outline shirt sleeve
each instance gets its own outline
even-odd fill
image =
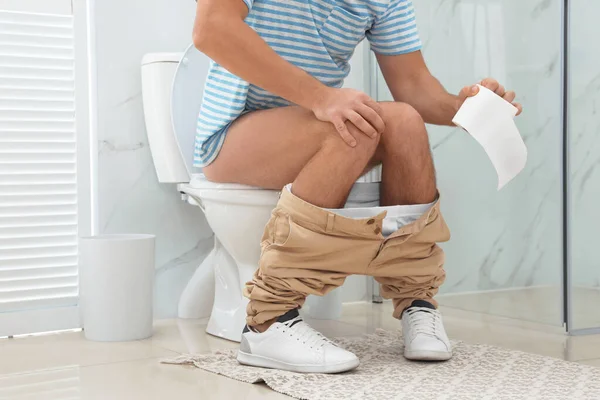
[[[414,8],[412,0],[392,0],[386,12],[376,19],[373,25],[366,33],[367,38],[370,42],[371,48],[376,53],[384,55],[398,55],[420,50],[422,46],[417,27]]]
[[[252,9],[252,5],[254,0],[242,0],[246,5],[248,8],[248,10],[251,10]]]

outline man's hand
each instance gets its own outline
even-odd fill
[[[369,137],[373,138],[384,131],[385,125],[381,115],[383,110],[377,102],[364,93],[356,90],[344,88],[341,89],[325,87],[318,97],[313,107],[311,107],[313,112],[318,119],[325,122],[331,122],[344,141],[351,147],[356,146],[357,141],[348,130],[346,125],[346,121],[351,122],[360,131]]]
[[[486,78],[480,82],[480,85],[489,89],[494,92],[499,96],[511,103],[518,109],[517,116],[521,113],[523,109],[521,104],[514,102],[516,95],[514,91],[506,91],[503,85],[499,84],[499,82],[492,78]],[[457,109],[463,104],[465,100],[469,97],[475,96],[479,92],[479,88],[476,84],[472,86],[467,86],[462,89],[458,96],[458,100]]]

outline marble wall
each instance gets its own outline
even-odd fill
[[[600,209],[597,204],[600,193],[600,115],[598,111],[600,104],[600,54],[594,49],[595,43],[600,36],[600,27],[597,22],[597,17],[600,12],[600,2],[593,0],[571,0],[571,17],[573,22],[571,26],[570,81],[570,101],[569,106],[570,128],[569,132],[570,162],[571,214],[572,271],[573,285],[600,288],[600,259],[595,251],[598,244],[598,228],[596,224],[600,222]]]
[[[149,52],[181,52],[190,44],[195,5],[194,1],[153,1],[151,5],[145,0],[101,0],[95,2],[94,18],[96,42],[97,80],[98,191],[99,231],[103,233],[150,233],[156,235],[156,269],[155,312],[158,317],[175,316],[179,295],[192,274],[212,245],[211,233],[200,210],[181,201],[174,185],[158,183],[147,142],[141,97],[140,64],[143,55]]]
[[[438,173],[439,185],[443,198],[443,211],[453,233],[453,240],[444,246],[447,252],[447,281],[441,293],[452,293],[544,285],[556,286],[558,307],[561,267],[561,187],[560,182],[561,158],[560,97],[560,0],[439,0],[434,2],[415,1],[418,23],[424,45],[423,52],[430,68],[450,92],[457,93],[463,86],[475,83],[487,76],[494,77],[518,93],[518,100],[524,104],[525,112],[516,121],[530,152],[525,171],[500,192],[496,191],[497,179],[493,168],[481,147],[465,132],[456,128],[430,127],[430,137]],[[379,99],[391,99],[383,79],[378,79]]]

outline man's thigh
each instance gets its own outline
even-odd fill
[[[250,112],[237,119],[229,128],[222,148],[216,160],[203,170],[208,179],[216,182],[231,183],[239,183],[269,189],[279,190],[286,184],[294,181],[300,172],[319,150],[326,139],[339,140],[339,146],[347,146],[341,139],[331,123],[318,120],[311,111],[297,106],[290,106]],[[379,149],[365,172],[382,162]],[[359,146],[365,138],[352,127]],[[384,110],[384,121],[386,109],[392,102],[381,103]]]
[[[318,120],[309,110],[296,106],[289,106],[247,113],[238,119],[229,127],[224,144],[216,160],[203,170],[208,179],[219,182],[240,183],[270,189],[280,189],[286,184],[292,182],[307,163],[319,150],[324,140],[337,134],[332,125]]]

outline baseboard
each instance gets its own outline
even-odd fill
[[[81,328],[80,315],[80,311],[78,306],[69,306],[67,307],[59,307],[47,309],[32,310],[16,312],[0,313],[0,337],[23,335],[68,330]]]

